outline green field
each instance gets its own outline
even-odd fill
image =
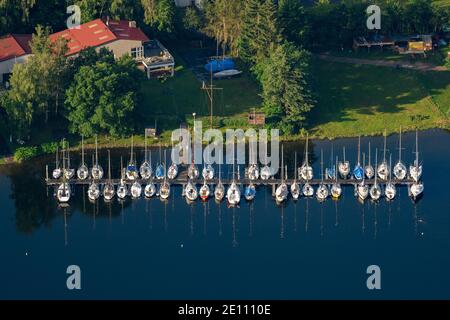
[[[314,75],[318,104],[311,114],[310,129],[313,135],[321,137],[327,137],[365,135],[373,135],[382,133],[385,128],[390,132],[395,132],[401,125],[404,129],[443,127],[448,127],[449,123],[450,93],[450,72],[431,72],[425,73],[381,67],[314,61]]]

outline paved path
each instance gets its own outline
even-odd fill
[[[387,67],[408,69],[422,71],[436,71],[440,72],[449,70],[443,66],[437,66],[427,63],[422,62],[410,63],[399,61],[377,60],[364,59],[343,57],[339,57],[333,56],[326,54],[320,54],[316,56],[323,60],[335,62],[355,64],[370,65]]]

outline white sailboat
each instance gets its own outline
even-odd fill
[[[221,201],[222,201],[225,195],[225,190],[224,186],[221,181],[221,173],[220,162],[219,165],[219,180],[217,186],[215,187],[214,194],[215,199],[220,202]]]
[[[308,152],[309,140],[309,134],[307,134],[305,149],[305,157],[303,165],[299,168],[300,176],[304,181],[308,181],[312,179],[313,179],[313,170],[311,166],[310,167],[308,158],[309,150]]]
[[[151,198],[155,195],[157,191],[156,186],[153,182],[153,179],[152,174],[150,174],[149,179],[150,179],[144,189],[144,194],[146,198]],[[151,171],[152,169],[151,153],[150,151],[149,162],[149,167]],[[141,175],[142,177],[142,174]]]
[[[204,175],[203,173],[204,182],[200,189],[199,194],[200,192],[200,197],[202,201],[207,201],[210,195],[210,189],[207,183],[207,178],[209,178],[209,175],[206,169],[206,174],[205,171],[206,165],[203,169]]]
[[[343,161],[339,162],[338,165],[338,170],[341,177],[341,178],[346,179],[347,179],[350,173],[350,165],[349,161],[346,160],[345,153],[345,145],[343,148]]]
[[[419,181],[418,182],[414,182],[414,183],[410,185],[409,190],[409,194],[413,201],[417,201],[423,194],[424,189],[424,185],[423,182]]]
[[[266,164],[262,167],[260,171],[260,175],[261,179],[265,181],[269,180],[272,176],[272,173],[270,167],[268,166],[267,159],[267,149],[266,151],[265,160]]]
[[[363,177],[362,181],[356,185],[356,194],[359,199],[363,201],[368,197],[369,193],[369,187],[365,182],[365,177]],[[363,153],[363,165],[365,165],[365,153]]]
[[[389,175],[389,181],[386,185],[385,190],[385,195],[388,200],[392,200],[395,198],[396,194],[396,188],[394,183],[392,183],[392,178],[390,173]],[[392,161],[392,155],[390,155],[390,159],[389,166],[391,169]]]
[[[372,179],[374,177],[375,173],[374,167],[371,164],[371,144],[369,141],[369,147],[368,154],[369,158],[368,165],[367,165],[364,167],[365,175],[368,179]]]
[[[256,180],[258,179],[260,174],[258,165],[252,160],[254,160],[253,157],[254,154],[253,145],[251,142],[249,145],[249,156],[250,164],[248,168],[247,167],[247,172],[248,178],[252,181]]]
[[[121,156],[121,169],[120,174],[121,172],[121,178],[120,183],[117,189],[117,195],[120,200],[123,200],[127,197],[128,193],[128,188],[125,180],[125,171],[123,167],[123,160]]]
[[[321,149],[321,182],[316,192],[316,196],[319,201],[323,201],[326,200],[329,194],[329,192],[328,188],[324,183],[324,177],[323,158],[323,149]]]
[[[66,155],[67,153],[67,167],[63,172],[66,179],[69,180],[73,178],[75,174],[75,169],[71,168],[70,163],[70,156],[69,145],[67,141]],[[63,162],[64,160],[64,156],[63,157]],[[64,155],[64,151],[63,154]]]
[[[336,157],[335,169],[334,182],[332,186],[331,187],[330,191],[332,198],[336,200],[339,199],[342,193],[342,188],[338,181],[338,177],[336,173],[337,173],[338,167],[338,157]]]
[[[357,163],[354,169],[353,170],[353,175],[356,180],[361,181],[363,178],[365,174],[363,166],[361,166],[360,159],[360,144],[361,140],[359,136],[358,138],[358,148]]]
[[[236,183],[235,178],[235,169],[234,171],[235,166],[234,159],[233,164],[233,178],[232,182],[227,191],[227,200],[229,205],[231,206],[235,206],[239,204],[241,197],[241,192],[239,187]]]
[[[284,176],[284,148],[282,145],[282,156],[281,175],[281,183],[277,188],[275,192],[275,198],[277,203],[281,203],[287,200],[288,194],[289,193],[287,184],[285,183]]]
[[[160,189],[159,191],[160,197],[162,200],[166,200],[169,198],[170,194],[170,184],[168,183],[166,175],[165,174],[163,183],[160,185]],[[164,162],[164,172],[166,172],[166,162]],[[165,160],[166,159],[166,155],[164,155]]]
[[[147,142],[147,132],[145,132],[144,151],[144,161],[141,165],[139,171],[140,175],[143,180],[149,180],[152,176],[153,173],[151,165],[148,159]]]
[[[103,191],[103,196],[105,201],[110,201],[114,198],[115,194],[115,189],[111,179],[111,167],[110,150],[108,150],[108,180],[104,186]]]
[[[198,197],[198,193],[196,185],[195,185],[190,179],[185,187],[184,194],[187,199],[191,202],[195,201]]]
[[[131,146],[130,159],[128,164],[126,168],[126,178],[131,181],[133,181],[139,178],[139,175],[137,167],[135,158],[134,157],[133,145],[134,139],[132,134],[131,139]]]
[[[71,195],[71,189],[69,183],[66,182],[66,178],[63,174],[63,181],[58,187],[56,191],[56,195],[58,202],[62,203],[66,203],[69,202]],[[63,170],[65,169],[64,160],[63,162]]]
[[[377,173],[379,178],[384,181],[387,181],[389,177],[390,168],[389,168],[386,157],[386,144],[387,134],[385,129],[384,134],[384,143],[383,160],[381,164],[377,167]]]
[[[409,171],[410,177],[416,182],[418,182],[420,179],[422,175],[422,166],[419,161],[418,141],[418,132],[416,129],[416,152],[415,150],[416,157],[414,162],[411,166],[410,164]]]
[[[79,180],[85,180],[88,178],[89,174],[89,170],[86,164],[85,165],[84,150],[84,139],[82,135],[81,157],[81,163],[78,169],[77,170],[77,176]]]
[[[99,180],[103,178],[104,173],[103,168],[99,165],[98,160],[98,146],[97,135],[95,138],[95,162],[91,170],[91,175],[94,180]]]
[[[378,183],[377,179],[378,175],[375,175],[375,178],[374,183],[371,187],[369,191],[369,192],[371,199],[375,201],[379,200],[382,194],[381,186]],[[376,148],[376,156],[375,167],[379,168],[378,163],[378,151]]]
[[[55,168],[52,172],[52,176],[54,179],[58,179],[60,178],[62,174],[62,170],[59,166],[59,150],[57,145],[56,150]]]
[[[98,199],[100,195],[100,191],[98,183],[96,183],[96,179],[94,178],[93,178],[91,183],[88,188],[88,198],[92,201],[94,201]],[[94,155],[92,160],[94,169],[95,165]]]
[[[406,178],[407,174],[407,169],[401,159],[402,159],[402,130],[400,126],[399,139],[399,159],[395,166],[394,165],[393,173],[397,180],[403,180]]]
[[[294,200],[298,200],[301,194],[301,190],[300,186],[297,182],[297,177],[298,173],[297,168],[297,152],[295,152],[295,156],[294,175],[294,181],[291,185],[290,188],[291,194]]]

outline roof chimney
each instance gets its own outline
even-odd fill
[[[136,21],[129,21],[129,27],[132,28],[136,28]]]
[[[109,26],[109,16],[107,16],[106,19],[106,25]]]

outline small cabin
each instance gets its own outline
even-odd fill
[[[256,113],[257,112],[253,112],[248,114],[248,124],[251,125],[264,125],[265,123],[265,114],[260,112]]]
[[[147,127],[149,128],[145,128],[145,135],[148,137],[154,137],[154,139],[157,135],[157,131],[155,127]]]

